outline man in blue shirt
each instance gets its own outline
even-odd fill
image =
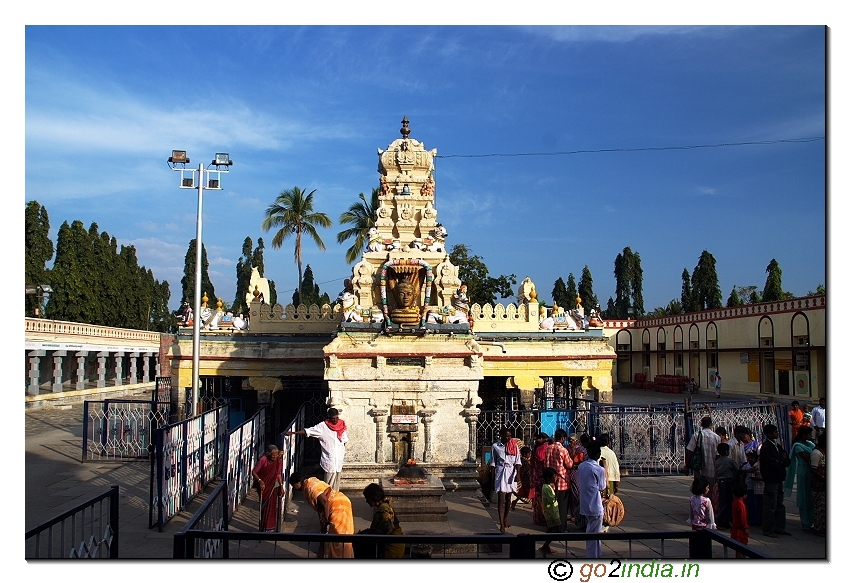
[[[586,517],[587,521],[586,534],[601,533],[603,528],[603,509],[601,493],[607,487],[606,470],[599,465],[598,461],[601,456],[601,449],[598,441],[591,441],[586,448],[588,453],[587,459],[578,466],[579,485],[580,513]],[[602,545],[600,540],[588,539],[586,542],[587,558],[600,558]]]

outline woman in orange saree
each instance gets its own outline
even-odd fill
[[[335,490],[328,484],[316,478],[302,478],[299,473],[294,473],[290,476],[289,483],[297,490],[302,490],[305,498],[312,508],[318,512],[323,534],[354,534],[354,526],[353,513],[350,499],[344,494]],[[354,558],[352,543],[321,543],[317,554],[318,558]]]

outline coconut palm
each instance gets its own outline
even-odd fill
[[[354,203],[340,216],[339,223],[354,225],[350,228],[342,231],[337,235],[338,244],[354,237],[354,243],[346,252],[346,260],[349,264],[355,262],[368,244],[368,230],[375,225],[376,212],[378,208],[380,188],[372,188],[371,200],[367,202],[363,193],[358,194],[361,202]]]
[[[272,247],[278,249],[290,235],[295,234],[295,243],[294,258],[298,268],[298,290],[299,304],[301,299],[301,286],[303,277],[302,266],[302,234],[306,233],[312,238],[321,251],[325,251],[325,246],[320,236],[316,230],[316,226],[327,228],[331,226],[332,222],[326,214],[313,211],[313,197],[315,193],[315,189],[308,194],[303,190],[296,186],[291,189],[283,191],[265,211],[265,217],[261,226],[264,231],[279,227],[272,240]]]

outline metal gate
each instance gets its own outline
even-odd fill
[[[82,461],[104,461],[109,460],[122,461],[138,459],[148,459],[151,449],[151,436],[153,431],[162,426],[167,425],[170,413],[170,403],[166,402],[112,399],[101,401],[84,401],[83,423]]]

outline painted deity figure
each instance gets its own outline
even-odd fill
[[[391,312],[390,317],[393,322],[400,324],[419,324],[421,316],[420,309],[416,304],[419,296],[418,273],[415,272],[410,274],[400,275],[393,285],[391,282],[391,290],[395,299],[396,306]]]
[[[462,312],[468,316],[469,311],[469,299],[467,293],[467,284],[462,284],[452,296],[452,306],[457,310]]]

